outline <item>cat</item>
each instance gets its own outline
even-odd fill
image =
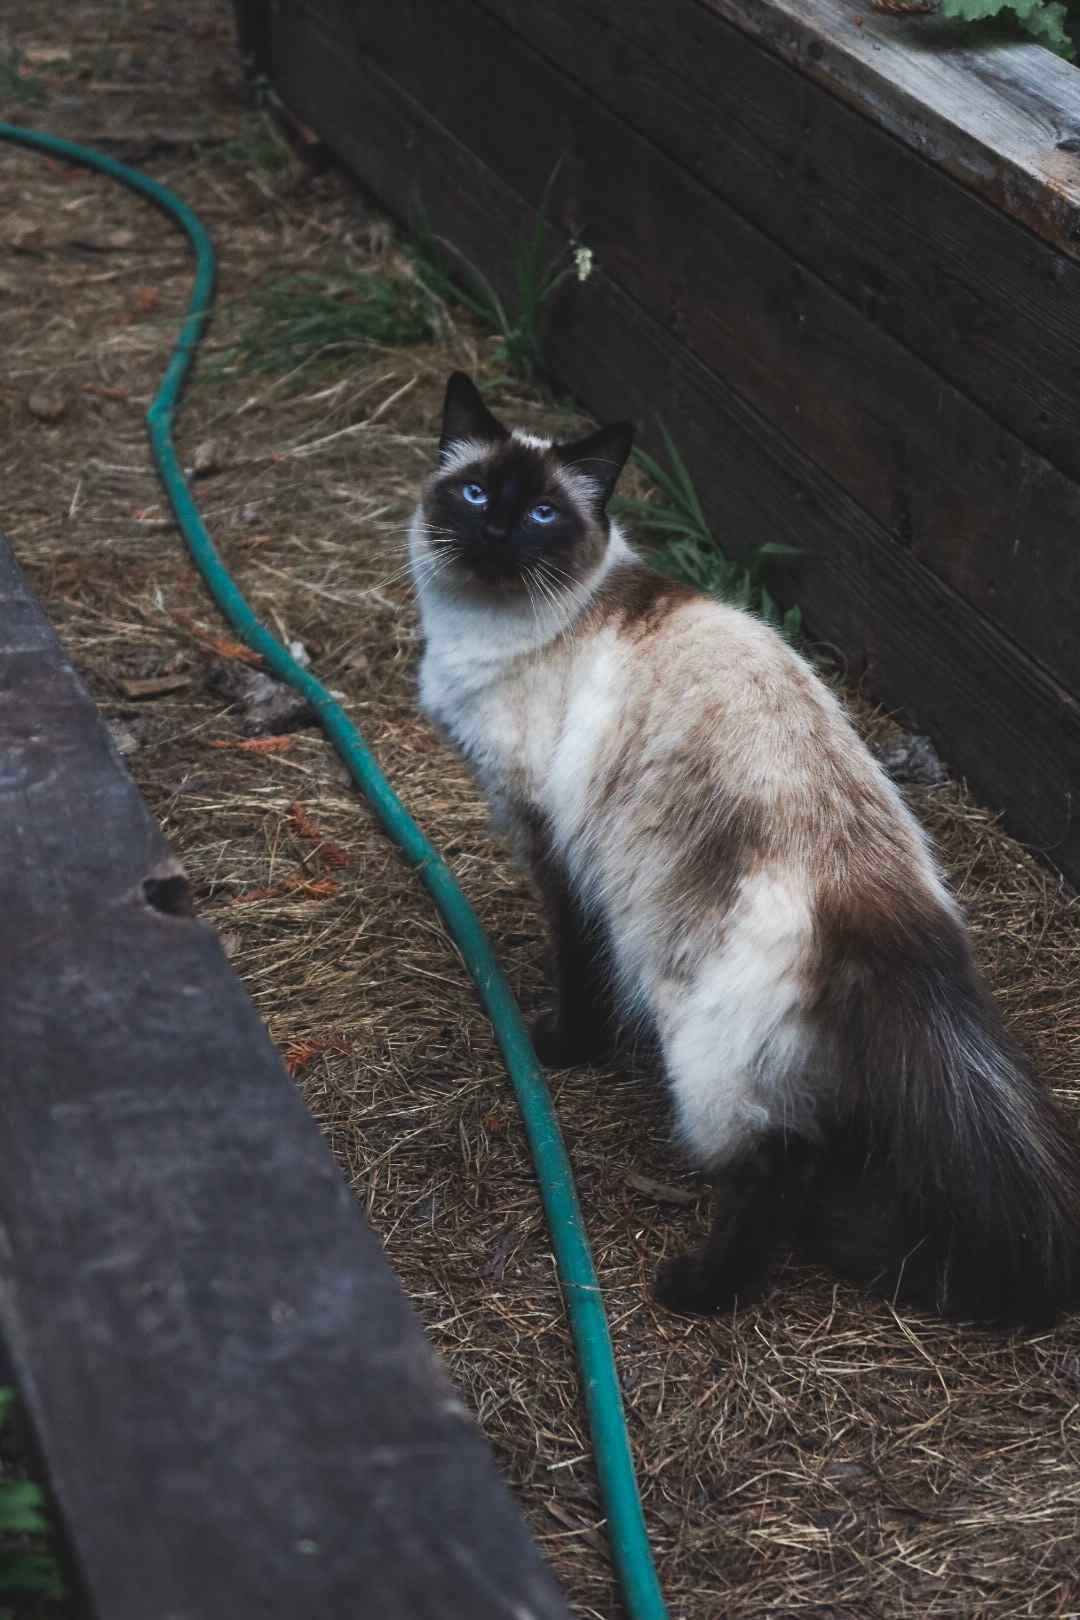
[[[1041,1327],[1079,1301],[1080,1152],[1004,1028],[976,969],[966,928],[916,821],[811,664],[757,617],[648,569],[607,509],[632,444],[632,425],[617,423],[565,444],[502,426],[468,378],[455,372],[446,388],[438,459],[410,527],[409,550],[424,639],[419,685],[421,706],[464,757],[541,893],[553,938],[557,1002],[532,1030],[540,1061],[557,1068],[602,1058],[622,1022],[646,1030],[657,1045],[684,1150],[715,1182],[714,1225],[700,1250],[663,1261],[655,1280],[656,1299],[677,1312],[707,1314],[750,1302],[768,1288],[778,1259],[790,1248],[896,1302],[1004,1326]]]

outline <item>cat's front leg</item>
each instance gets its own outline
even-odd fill
[[[808,1141],[771,1128],[746,1148],[717,1176],[712,1228],[702,1248],[663,1261],[656,1272],[654,1291],[658,1303],[680,1314],[709,1315],[749,1304],[765,1293],[776,1265],[786,1249],[797,1244],[823,1169],[822,1151]]]
[[[528,861],[532,876],[543,901],[551,939],[551,951],[556,1000],[554,1006],[535,1020],[530,1031],[539,1060],[548,1067],[561,1068],[585,1065],[606,1055],[614,1040],[615,1020],[609,961],[601,930],[584,912],[539,817],[530,817]]]

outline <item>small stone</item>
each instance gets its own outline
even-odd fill
[[[28,411],[38,420],[49,423],[56,423],[66,414],[68,402],[65,396],[57,390],[39,389],[29,395],[26,401]]]
[[[298,640],[289,640],[287,644],[287,649],[290,655],[301,668],[305,669],[310,668],[312,661],[311,656],[304,644]]]
[[[194,678],[191,674],[180,672],[170,673],[142,678],[117,677],[117,684],[124,695],[132,699],[150,699],[174,694],[191,686]]]
[[[39,220],[33,217],[14,215],[5,220],[3,234],[4,239],[14,252],[41,255],[45,249],[45,233]]]
[[[107,721],[106,726],[114,746],[122,757],[127,757],[134,753],[139,747],[139,741],[132,731],[128,730],[120,721]]]
[[[268,675],[241,665],[214,663],[209,666],[206,676],[207,684],[214,692],[236,706],[239,713],[240,729],[246,737],[277,735],[316,723],[316,717],[306,698],[284,683],[278,682]]]
[[[219,472],[222,467],[222,460],[219,446],[216,441],[209,439],[199,444],[195,450],[192,462],[192,472],[195,477],[207,477]]]
[[[918,734],[905,734],[897,741],[876,745],[874,750],[881,764],[895,782],[932,787],[942,786],[949,781],[948,773],[928,737]]]
[[[684,1206],[690,1206],[699,1202],[702,1193],[687,1188],[673,1186],[632,1170],[626,1173],[624,1178],[627,1185],[656,1202]]]
[[[69,245],[74,248],[93,253],[109,253],[129,249],[135,245],[137,238],[133,231],[122,229],[109,231],[81,233],[78,237],[72,238]]]
[[[72,62],[72,52],[70,48],[59,46],[28,46],[23,53],[23,60],[28,66],[39,67],[55,66]]]
[[[350,653],[344,661],[344,665],[347,669],[361,673],[367,672],[370,667],[370,661],[367,653],[360,648]]]

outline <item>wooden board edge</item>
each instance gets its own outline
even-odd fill
[[[1080,482],[1080,264],[975,193],[722,17],[696,0],[642,0],[612,28],[609,0],[472,0],[555,70],[567,72],[610,113],[675,162],[857,309],[870,324],[889,334],[1060,471]]]
[[[699,0],[703,6],[730,21],[967,186],[1074,258],[1080,256],[1080,155],[1072,144],[1080,138],[1080,71],[1033,41],[993,38],[934,18],[896,17],[875,10],[869,0]]]
[[[183,905],[183,878],[48,621],[0,537],[0,696],[0,936],[0,1116],[4,1125],[5,1173],[0,1182],[0,1325],[74,1561],[96,1620],[211,1612],[239,1620],[294,1620],[298,1614],[378,1612],[389,1620],[510,1620],[518,1613],[568,1620],[568,1612],[503,1483],[480,1431],[464,1409],[216,936]]]

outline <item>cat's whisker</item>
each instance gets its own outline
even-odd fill
[[[415,518],[405,525],[378,525],[377,532],[382,536],[410,540],[414,534],[421,539],[425,539],[434,534],[453,536],[454,531],[443,525],[435,525],[422,521],[418,522]]]
[[[553,565],[549,559],[541,559],[537,571],[538,583],[543,581],[543,586],[550,600],[557,619],[565,619],[559,634],[566,636],[572,648],[576,650],[577,641],[574,610],[570,605],[574,592],[561,589],[557,581],[552,576]],[[569,581],[572,585],[577,582]]]
[[[380,579],[370,588],[381,590],[415,575],[417,566],[423,566],[428,559],[422,559],[420,565],[416,565],[410,560]]]
[[[444,556],[438,556],[425,559],[420,567],[415,570],[415,582],[418,588],[426,587],[448,569],[451,559]]]
[[[538,632],[543,636],[543,627],[539,617],[537,596],[528,572],[524,572],[521,577],[529,598],[534,623],[537,627]]]
[[[570,585],[575,586],[579,583],[549,557],[545,556],[541,559],[542,566],[551,574],[565,581]]]
[[[579,581],[565,571],[549,557],[542,557],[541,566],[547,573],[554,583],[565,583],[568,595],[575,595],[579,593],[581,587]]]
[[[534,573],[533,578],[537,588],[543,597],[546,606],[550,608],[560,633],[570,631],[572,640],[572,623],[561,624],[564,615],[563,607],[552,585],[546,577],[541,566]]]
[[[522,578],[530,590],[534,588],[546,607],[551,607],[553,604],[550,592],[544,581],[540,563],[534,563],[523,571]]]
[[[392,573],[380,583],[379,588],[384,588],[405,578],[409,578],[416,589],[425,586],[449,566],[451,558],[444,553],[427,553],[415,558],[408,558],[403,566]]]

